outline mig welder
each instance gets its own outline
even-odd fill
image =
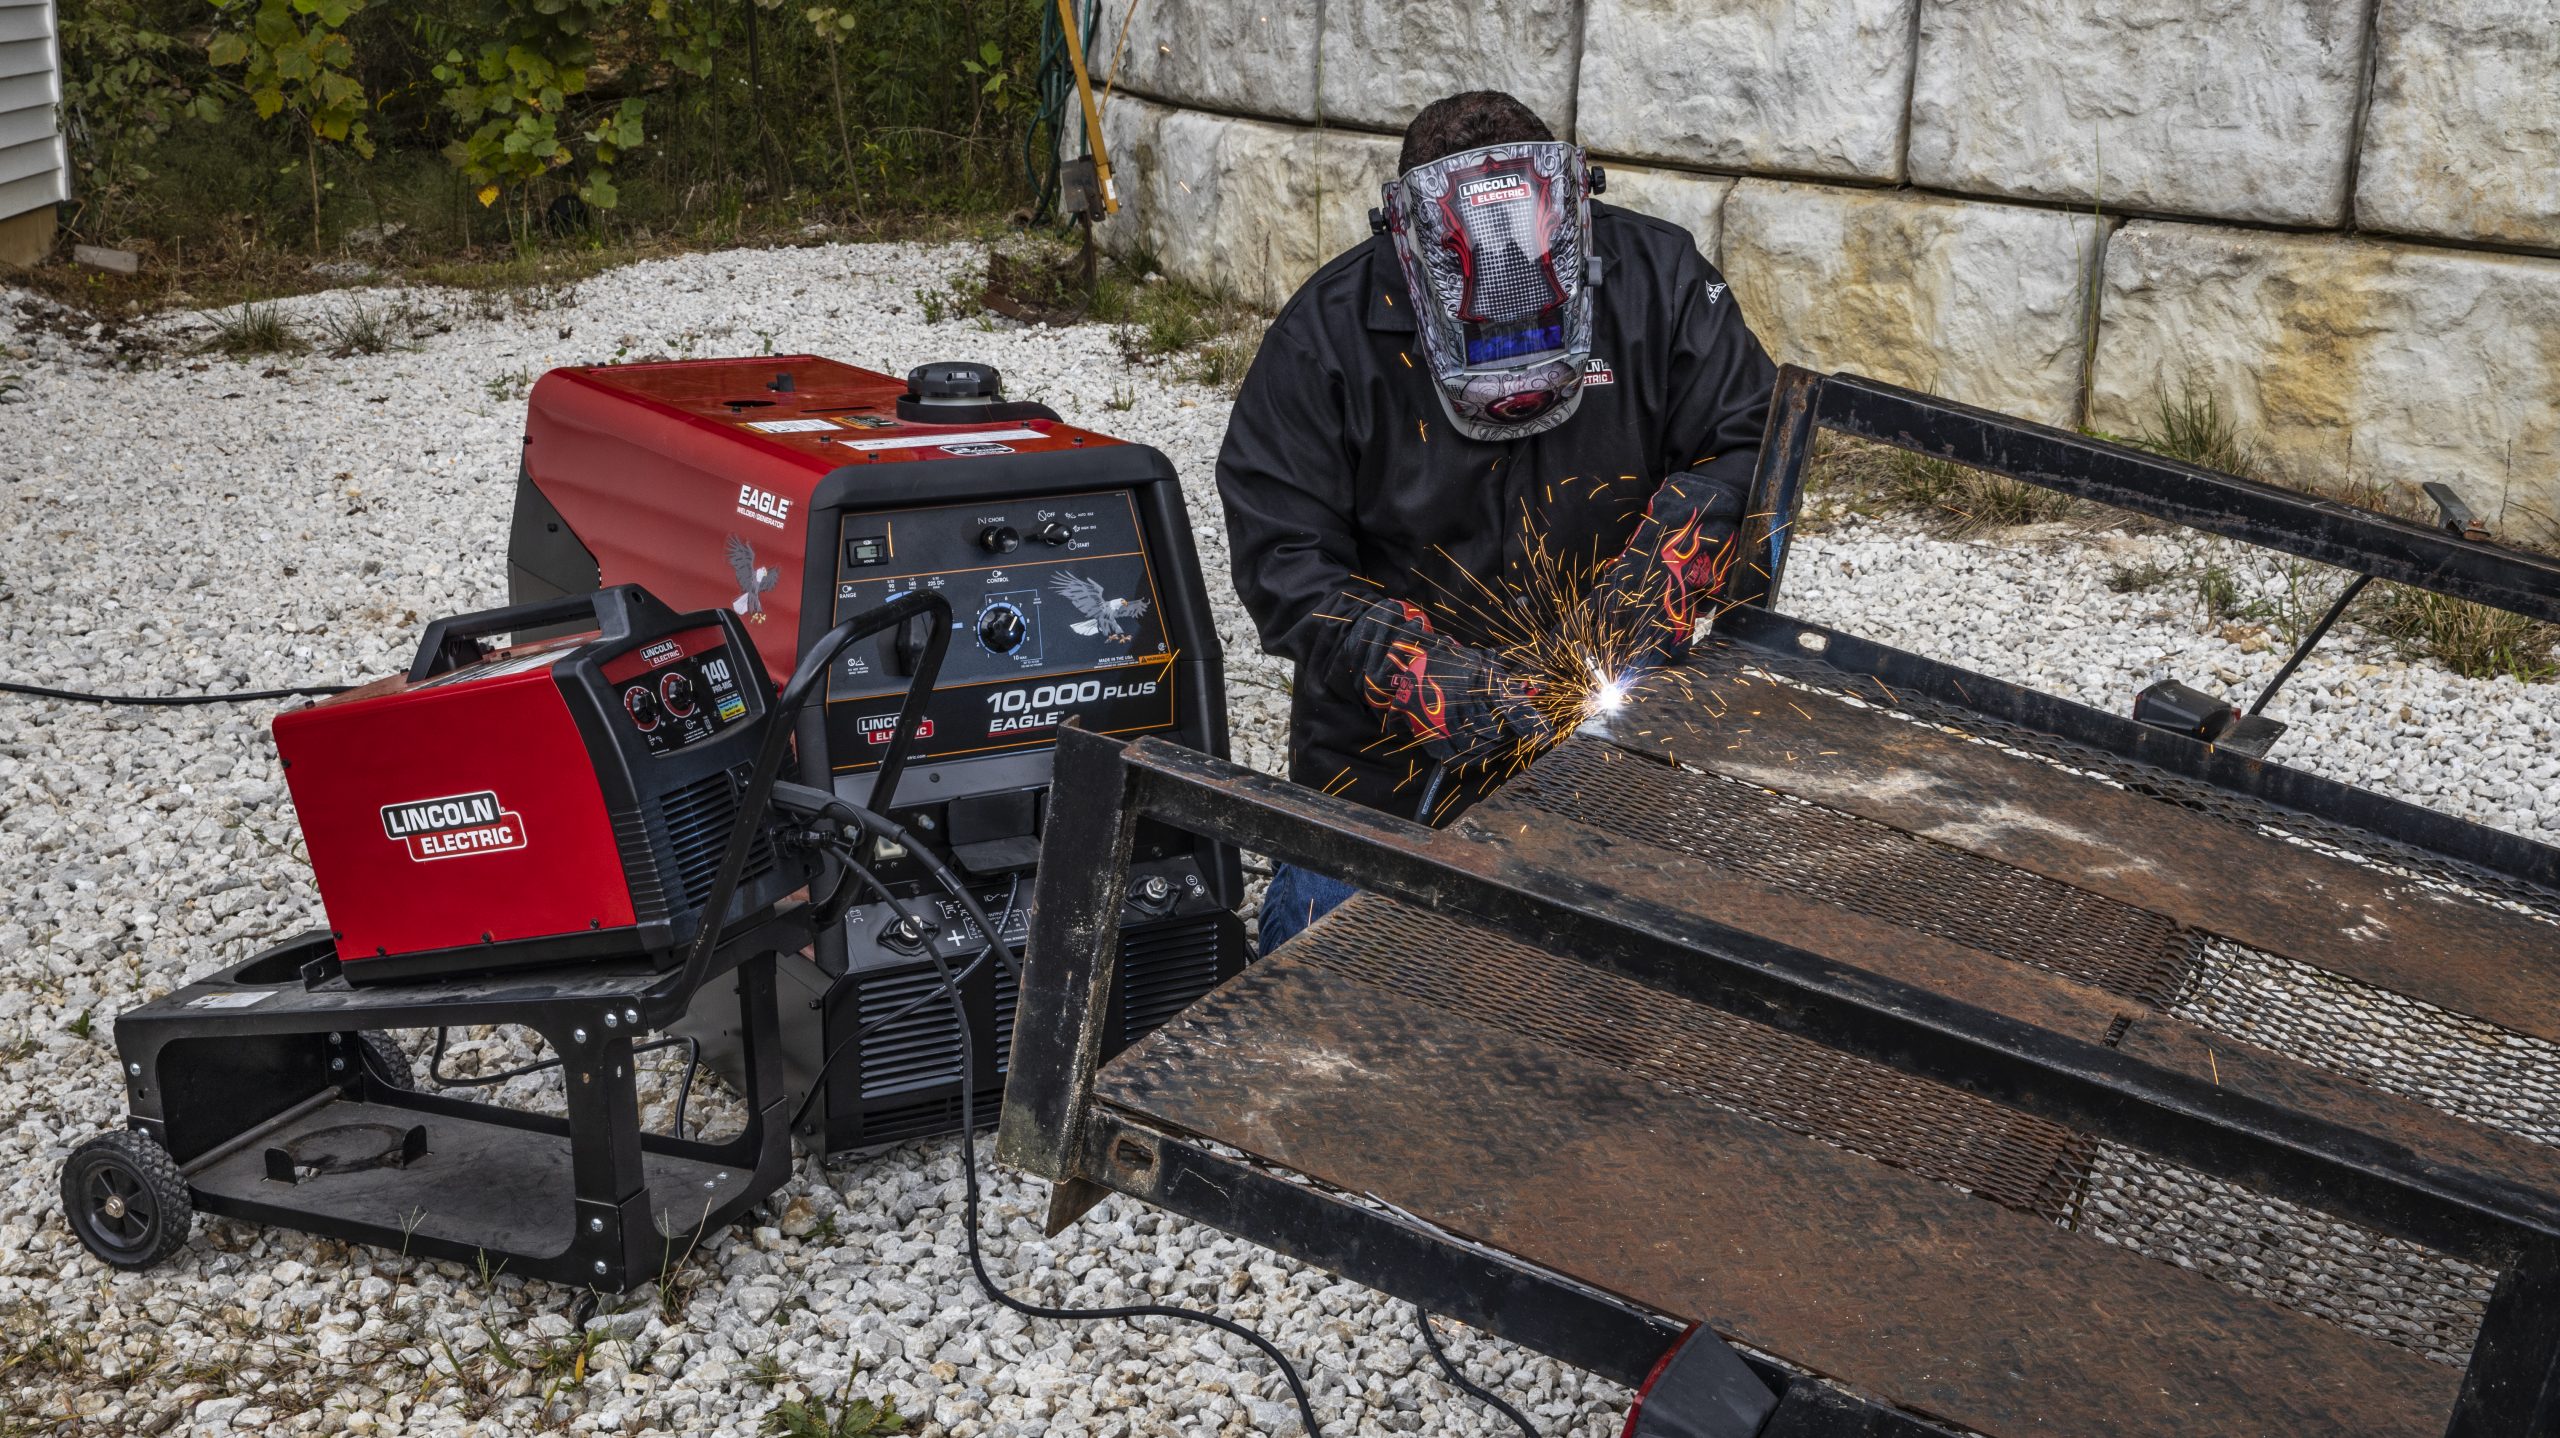
[[[876,839],[867,860],[900,901],[856,904],[805,953],[781,961],[785,1066],[802,1142],[827,1151],[866,1150],[960,1126],[963,1052],[977,1068],[975,1126],[995,1119],[1015,1003],[1011,974],[982,964],[965,987],[973,1043],[943,1005],[917,1002],[939,985],[934,963],[984,952],[981,927],[932,881],[928,858],[961,872],[990,918],[1017,944],[1024,934],[1057,730],[1070,718],[1099,733],[1159,736],[1223,756],[1226,738],[1221,655],[1177,478],[1162,453],[1067,424],[1043,405],[1002,400],[995,371],[972,362],[925,365],[903,380],[807,355],[554,370],[533,389],[509,557],[514,597],[529,601],[636,582],[680,605],[724,608],[740,619],[773,672],[784,673],[843,616],[918,592],[949,602],[949,660],[928,707],[893,817],[928,855]],[[1116,1052],[1244,965],[1234,853],[1165,827],[1140,832],[1122,928],[1123,960],[1106,1034]],[[867,803],[901,698],[926,639],[921,619],[843,654],[797,727],[800,782]],[[695,1031],[715,1068],[735,1080],[742,1062],[727,1005],[707,994]]]

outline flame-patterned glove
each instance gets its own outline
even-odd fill
[[[1674,661],[1688,650],[1698,617],[1709,613],[1739,555],[1740,500],[1721,486],[1698,485],[1694,494],[1677,481],[1665,485],[1656,495],[1626,548],[1604,573],[1593,593],[1609,632],[1627,645],[1626,659],[1637,665]]]
[[[1435,632],[1420,606],[1397,599],[1360,599],[1342,652],[1354,671],[1361,695],[1375,709],[1402,721],[1419,747],[1437,764],[1469,764],[1492,758],[1508,746],[1545,739],[1550,730],[1536,705],[1539,686],[1512,673],[1494,651],[1463,644]]]

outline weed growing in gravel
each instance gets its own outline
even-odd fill
[[[330,356],[334,358],[385,353],[404,346],[399,333],[416,317],[403,309],[372,306],[358,299],[326,315],[321,322],[321,337]]]
[[[2388,583],[2358,607],[2369,624],[2410,651],[2431,656],[2457,673],[2474,679],[2509,675],[2527,683],[2560,678],[2560,626],[2460,599]]]
[[[1133,408],[1137,402],[1138,394],[1135,386],[1124,382],[1119,382],[1114,385],[1111,395],[1105,402],[1106,409],[1116,412],[1124,412]]]
[[[2120,594],[2143,592],[2158,588],[2177,577],[2180,571],[2176,566],[2155,561],[2144,561],[2138,564],[2111,566],[2107,582],[2111,591]]]
[[[213,318],[214,332],[198,346],[197,353],[216,353],[235,359],[304,353],[307,345],[272,304],[249,303]]]
[[[765,1433],[783,1438],[871,1438],[907,1432],[907,1420],[892,1402],[878,1402],[868,1399],[846,1399],[830,1411],[826,1399],[814,1396],[805,1402],[786,1400],[766,1419]]]
[[[2195,565],[2190,575],[2198,603],[2208,621],[2218,621],[2241,614],[2243,606],[2241,585],[2233,571],[2219,561],[2207,560]]]
[[[484,392],[493,402],[508,403],[523,399],[538,377],[531,369],[517,369],[493,376],[484,383]]]

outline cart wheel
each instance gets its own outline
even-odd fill
[[[119,1129],[96,1136],[77,1148],[64,1166],[61,1185],[67,1219],[82,1244],[107,1264],[122,1269],[142,1269],[160,1262],[186,1243],[194,1212],[189,1190],[181,1172],[161,1145],[145,1133]]]
[[[414,1070],[409,1058],[387,1032],[379,1030],[365,1030],[358,1033],[363,1059],[377,1079],[397,1088],[414,1089],[416,1085]]]

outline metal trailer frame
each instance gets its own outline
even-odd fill
[[[1282,1176],[1263,1163],[1136,1120],[1095,1100],[1102,1022],[1112,981],[1126,854],[1140,816],[1167,822],[1539,945],[1601,970],[2497,1269],[2499,1277],[2447,1432],[2451,1438],[2513,1438],[2560,1431],[2560,1195],[2449,1169],[2385,1138],[1512,858],[1478,844],[1157,741],[1120,743],[1071,729],[1061,737],[1050,840],[1100,862],[1043,867],[1000,1137],[1001,1158],[1051,1180],[1053,1233],[1112,1190],[1205,1222],[1628,1385],[1639,1385],[1683,1325],[1571,1277],[1478,1245],[1376,1202]],[[2485,882],[2560,891],[2560,850],[1775,613],[1789,538],[1817,428],[1862,437],[2357,572],[2560,622],[2560,561],[2429,527],[1851,376],[1824,376],[1789,367],[1780,377],[1743,540],[1751,566],[1718,635],[2056,738],[2383,840]],[[1753,1358],[1783,1400],[1766,1433],[1917,1437],[1944,1429]]]

